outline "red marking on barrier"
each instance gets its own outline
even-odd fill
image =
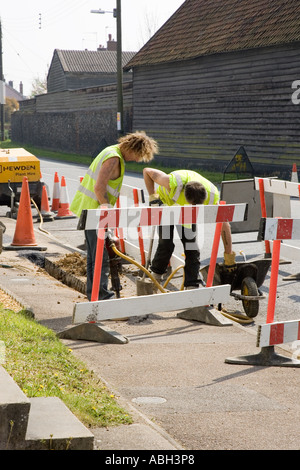
[[[267,311],[267,323],[273,323],[274,317],[275,308],[277,291],[277,287],[279,268],[280,253],[280,249],[281,241],[279,240],[274,240],[273,244],[273,248],[271,268],[269,295]]]
[[[119,238],[120,242],[120,246],[122,254],[123,253],[125,253],[125,246],[124,237],[124,233],[122,228],[118,228],[120,229],[116,229],[116,233]],[[116,202],[116,205],[119,210],[121,206],[120,203],[120,198],[118,198]]]
[[[178,224],[180,225],[187,224],[195,224],[197,221],[198,216],[199,208],[192,206],[182,206],[180,212],[179,220]]]
[[[105,229],[100,229],[98,232],[96,252],[94,270],[93,278],[93,282],[91,296],[91,301],[97,301],[98,299],[100,285],[101,273],[103,258],[103,254],[105,235]]]
[[[101,209],[99,220],[99,228],[111,227],[115,227],[115,228],[119,226],[120,210],[120,209],[109,210],[105,209]]]
[[[284,324],[282,323],[280,324],[275,324],[271,325],[270,330],[270,345],[281,344],[284,342]]]
[[[142,230],[140,226],[140,224],[137,228],[138,234],[139,243],[141,258],[141,263],[144,267],[146,262],[145,255],[144,246]],[[133,191],[134,204],[137,208],[139,205],[139,201],[138,192],[136,188],[134,188]]]
[[[291,239],[292,237],[293,223],[293,219],[278,219],[277,232],[277,239],[281,240],[286,239]]]
[[[234,206],[229,207],[225,205],[219,205],[216,219],[216,222],[232,221],[234,213]]]
[[[160,225],[162,217],[163,211],[164,210],[160,207],[155,207],[149,208],[151,207],[146,207],[141,209],[140,224],[141,226],[145,226]]]
[[[209,267],[207,276],[206,287],[212,287],[213,283],[218,252],[221,235],[223,224],[223,222],[218,222],[216,225],[215,229],[215,233],[213,243]],[[221,207],[225,207],[226,201],[220,201],[220,205],[218,209]]]
[[[259,186],[260,200],[261,206],[262,218],[266,218],[267,216],[266,206],[265,199],[264,183],[263,179],[259,179]],[[267,239],[265,242],[265,248],[266,254],[270,254],[271,252],[270,243]]]

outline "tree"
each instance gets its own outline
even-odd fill
[[[30,98],[33,98],[34,96],[43,94],[47,93],[47,78],[45,75],[44,79],[40,79],[39,77],[35,78],[32,84],[32,89],[30,94]]]
[[[6,98],[6,103],[4,108],[5,116],[5,121],[6,123],[10,123],[11,121],[11,116],[15,111],[19,110],[19,104],[17,100],[13,98]]]

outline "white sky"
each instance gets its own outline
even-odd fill
[[[99,44],[106,46],[109,33],[116,41],[116,21],[112,13],[100,14],[92,14],[90,10],[104,10],[111,13],[116,6],[116,0],[14,0],[1,3],[0,14],[2,29],[3,71],[6,82],[12,80],[15,89],[19,90],[19,84],[22,80],[25,95],[30,95],[33,81],[38,78],[42,79],[46,76],[55,49],[76,50],[96,50]],[[121,0],[122,26],[122,47],[124,51],[138,51],[144,44],[168,19],[184,2],[184,0]]]

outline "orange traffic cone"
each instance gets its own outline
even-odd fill
[[[44,184],[42,189],[41,208],[41,214],[43,218],[43,220],[54,220],[54,213],[50,211],[48,197],[47,190],[45,185]]]
[[[293,166],[292,171],[291,182],[299,183],[298,182],[298,175],[296,163],[294,163]]]
[[[28,182],[28,178],[24,176],[23,180],[20,199],[18,212],[15,231],[13,241],[10,246],[37,246],[34,233],[32,215],[31,208],[29,187]]]
[[[72,217],[76,217],[70,210],[69,198],[65,180],[64,176],[62,176],[61,181],[60,196],[59,207],[56,218],[63,218],[68,217],[68,218]]]
[[[59,208],[60,194],[59,179],[58,174],[59,173],[55,172],[54,179],[53,192],[52,201],[52,205],[51,207],[52,211],[58,211]]]

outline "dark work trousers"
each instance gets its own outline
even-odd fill
[[[86,230],[85,233],[87,253],[87,294],[88,300],[91,300],[91,295],[92,291],[95,263],[97,243],[97,230]],[[110,271],[110,267],[109,256],[106,248],[104,244],[102,267],[98,299],[99,300],[103,300],[111,298],[114,294],[114,292],[108,290],[108,280]]]
[[[183,245],[185,257],[185,269],[184,267],[185,276],[184,287],[195,286],[199,286],[200,254],[196,238],[196,225],[193,224],[191,228],[180,226],[176,226],[180,239]],[[159,226],[158,229],[159,240],[157,249],[151,264],[151,270],[155,273],[160,274],[164,274],[166,270],[175,247],[173,240],[174,236],[174,226]]]

